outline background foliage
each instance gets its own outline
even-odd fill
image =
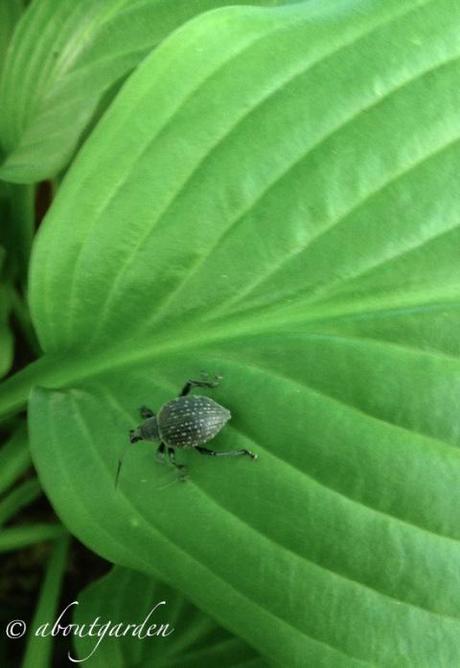
[[[177,591],[159,583],[154,579],[121,567],[114,567],[109,574],[82,592],[74,617],[75,622],[79,624],[91,623],[102,612],[101,601],[105,601],[103,613],[105,618],[118,619],[122,609],[124,618],[139,622],[147,618],[153,607],[163,602],[149,619],[149,623],[159,625],[168,622],[167,637],[155,637],[142,641],[136,637],[106,638],[95,651],[95,638],[76,638],[78,656],[91,668],[110,666],[122,668],[128,666],[195,668],[217,665],[223,668],[264,668],[267,664],[247,645],[222,629],[216,629],[215,623],[185,600]]]
[[[10,377],[0,389],[0,413],[6,416],[27,406],[31,453],[43,488],[67,530],[117,567],[82,596],[89,616],[104,591],[115,609],[133,609],[120,584],[125,581],[149,593],[179,602],[179,591],[195,604],[177,623],[206,665],[225,661],[196,623],[207,615],[237,637],[213,630],[231,648],[229,661],[272,662],[286,666],[454,666],[460,662],[459,388],[459,196],[455,184],[459,168],[460,8],[454,0],[320,0],[227,7],[218,2],[59,2],[36,0],[21,17],[7,52],[1,86],[0,140],[6,157],[0,170],[6,201],[25,202],[7,221],[20,232],[8,285],[21,298],[31,237],[30,184],[57,175],[54,200],[33,246],[27,291],[34,333],[24,315],[23,335],[39,337],[40,359]],[[179,453],[191,472],[187,485],[175,484],[172,472],[155,465],[151,444],[140,444],[126,456],[118,493],[113,484],[117,461],[143,402],[156,409],[201,369],[222,372],[224,380],[213,396],[232,411],[232,420],[215,441],[216,448],[249,448],[259,453],[259,461],[202,459],[194,452]],[[144,655],[133,658],[131,646],[109,644],[104,651],[121,665],[150,664]],[[186,660],[178,631],[164,665]],[[44,582],[42,609],[50,613],[58,595]],[[56,573],[65,568],[58,549]]]

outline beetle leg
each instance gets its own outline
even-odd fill
[[[216,451],[206,448],[202,446],[195,446],[194,450],[197,450],[201,454],[211,456],[233,456],[248,455],[253,459],[257,459],[258,455],[246,449],[242,449],[226,451]]]
[[[153,411],[145,406],[142,406],[139,410],[141,417],[144,419],[150,418],[155,416],[153,415],[155,415]]]
[[[156,459],[161,463],[165,462],[164,461],[165,449],[165,444],[162,442],[161,442],[157,450],[156,455]]]
[[[179,479],[182,483],[186,480],[187,476],[187,469],[185,465],[179,464],[176,462],[175,455],[175,449],[172,447],[168,447],[167,451],[168,453],[169,462],[175,467],[179,474]]]
[[[181,391],[179,395],[180,397],[185,396],[190,392],[193,387],[204,387],[213,388],[217,387],[219,383],[223,376],[215,375],[211,380],[209,374],[202,372],[200,380],[189,379],[184,386]]]

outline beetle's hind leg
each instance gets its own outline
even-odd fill
[[[212,377],[208,374],[202,371],[200,380],[190,379],[188,380],[182,389],[179,395],[180,397],[185,396],[190,392],[193,387],[203,387],[214,388],[218,386],[220,381],[223,377],[220,375],[215,375]]]
[[[139,410],[140,414],[143,419],[147,419],[153,417],[155,415],[153,411],[145,406],[141,406]]]
[[[184,482],[187,477],[187,470],[185,465],[178,464],[175,459],[175,451],[173,447],[167,447],[165,443],[161,442],[157,450],[156,455],[157,461],[164,464],[165,458],[165,454],[167,454],[168,462],[175,467],[179,474],[179,481]]]
[[[180,481],[185,482],[187,478],[187,469],[185,465],[179,464],[176,462],[175,455],[175,449],[172,447],[168,447],[167,450],[169,462],[175,467],[178,472]]]

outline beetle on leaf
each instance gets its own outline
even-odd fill
[[[256,460],[257,455],[246,449],[241,449],[225,451],[217,451],[204,447],[203,444],[209,441],[217,435],[231,417],[231,412],[207,396],[195,395],[189,395],[193,387],[203,387],[212,388],[217,387],[222,377],[216,376],[212,379],[207,375],[203,373],[200,380],[189,379],[184,386],[178,397],[164,404],[156,414],[150,409],[144,406],[139,411],[144,421],[135,429],[129,431],[129,437],[131,444],[141,440],[161,442],[156,453],[162,460],[166,454],[169,462],[178,470],[180,481],[186,481],[186,467],[176,462],[175,455],[175,448],[193,448],[201,454],[209,456],[235,456],[246,455]],[[118,463],[115,485],[117,485],[121,467],[122,459]]]

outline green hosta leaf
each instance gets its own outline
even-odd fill
[[[460,46],[460,5],[453,1],[312,0],[297,6],[276,9],[232,8],[204,15],[175,33],[135,72],[80,154],[59,193],[36,244],[31,277],[31,306],[46,357],[3,387],[0,404],[3,411],[22,405],[31,386],[39,384],[29,401],[32,451],[43,485],[64,521],[80,539],[110,560],[169,581],[221,623],[283,666],[452,666],[460,664],[460,499],[459,224]],[[200,369],[222,372],[224,380],[213,396],[232,411],[233,419],[214,442],[217,449],[247,447],[259,453],[259,461],[204,459],[194,452],[177,453],[190,467],[190,482],[181,486],[154,461],[152,444],[139,444],[127,454],[117,494],[114,490],[115,465],[142,403],[158,408]]]
[[[62,526],[58,524],[34,522],[30,524],[21,523],[11,527],[3,528],[0,532],[0,554],[7,552],[13,552],[37,543],[43,543],[44,541],[53,540],[62,536],[66,533]]]
[[[17,183],[29,183],[54,176],[65,166],[74,151],[81,136],[107,92],[140,62],[142,58],[170,32],[196,14],[227,4],[224,0],[93,0],[36,0],[25,13],[15,34],[5,67],[5,74],[0,86],[1,111],[0,116],[0,144],[8,156],[0,170],[0,178]],[[249,4],[262,5],[282,4],[283,0],[252,0]],[[232,4],[247,4],[247,0],[232,0]]]
[[[3,69],[7,49],[16,24],[23,10],[23,5],[22,0],[0,0],[0,76]]]
[[[142,629],[137,628],[137,634],[133,636],[132,630],[122,637],[109,636],[109,632],[100,640],[96,637],[74,637],[78,656],[89,668],[106,667],[132,668],[165,667],[196,668],[217,666],[221,668],[263,668],[268,665],[244,642],[216,626],[214,622],[189,603],[173,589],[139,573],[120,567],[114,567],[110,573],[85,589],[78,597],[78,606],[75,610],[73,623],[89,626],[97,617],[102,625],[111,623],[111,628],[121,623],[123,629],[129,624],[141,625],[147,619]],[[155,623],[158,627],[150,631],[163,633],[160,625],[164,625],[164,635],[146,637],[147,629]]]

